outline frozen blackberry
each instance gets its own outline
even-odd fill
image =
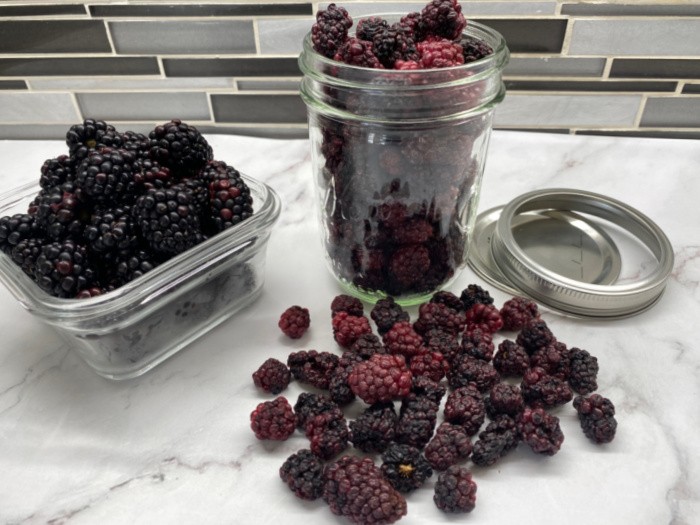
[[[597,358],[593,356],[588,352],[575,347],[570,349],[570,374],[568,378],[569,384],[573,390],[579,394],[586,395],[598,389],[597,380],[597,376],[599,369]]]
[[[515,419],[507,415],[501,415],[488,424],[484,431],[479,434],[479,438],[474,444],[472,454],[472,462],[476,465],[484,467],[493,465],[509,452],[517,447],[519,440],[519,435]]]
[[[255,386],[275,395],[286,389],[289,384],[291,377],[290,371],[286,365],[280,361],[274,358],[268,358],[252,375]]]
[[[344,8],[336,6],[336,3],[330,3],[326,10],[319,10],[316,15],[316,21],[313,25],[311,31],[311,37],[314,50],[320,54],[328,58],[333,58],[347,38],[348,32],[353,23],[352,19]]]
[[[393,297],[386,297],[377,301],[371,312],[370,316],[377,326],[379,334],[383,335],[391,329],[395,323],[402,321],[409,321],[409,315],[400,305],[396,303]]]
[[[389,27],[389,25],[387,21],[380,17],[370,17],[359,20],[356,26],[355,36],[360,39],[371,42],[373,39],[375,34],[380,31]]]
[[[44,232],[47,237],[59,241],[69,238],[76,239],[81,239],[84,231],[85,224],[89,219],[89,209],[78,197],[80,190],[72,183],[64,183],[63,185],[40,191],[28,207],[28,214],[34,218],[36,228]]]
[[[450,387],[454,389],[470,385],[471,384],[481,392],[484,393],[500,380],[500,376],[493,366],[482,360],[464,354],[457,357],[453,362],[447,376]]]
[[[573,394],[569,386],[566,382],[547,374],[545,370],[538,367],[530,369],[524,374],[521,389],[522,396],[526,404],[532,407],[552,408],[569,402],[573,398]]]
[[[114,127],[100,120],[89,119],[85,119],[81,124],[77,124],[70,127],[66,135],[66,141],[70,154],[71,159],[76,163],[85,158],[93,151],[105,147],[121,147],[121,137]]]
[[[397,444],[396,443],[389,446],[381,455],[382,463],[380,468],[383,476],[389,481],[394,488],[403,493],[409,493],[421,487],[427,479],[431,477],[433,472],[431,466],[423,455],[420,449],[409,445]]]
[[[340,409],[336,408],[321,413],[310,418],[306,421],[305,433],[310,442],[310,449],[312,453],[321,459],[328,460],[339,454],[348,447],[348,443],[349,433],[346,419]]]
[[[341,311],[345,312],[350,315],[359,317],[364,315],[364,308],[362,303],[358,298],[343,294],[342,294],[335,297],[331,303],[331,312],[333,317],[334,315]]]
[[[48,159],[44,162],[40,170],[41,172],[39,183],[42,189],[49,189],[63,184],[67,182],[72,182],[74,177],[74,170],[70,158],[66,155],[61,155],[56,158]]]
[[[88,258],[88,252],[85,246],[76,243],[72,241],[52,242],[42,247],[41,254],[37,257],[35,265],[34,278],[38,285],[46,292],[56,297],[65,298],[75,297],[78,292],[91,286],[95,283],[96,273],[92,264]]]
[[[444,512],[449,513],[459,513],[470,512],[475,508],[477,484],[473,481],[471,473],[466,468],[455,465],[450,467],[439,475],[434,490],[434,501],[437,507]]]
[[[516,342],[524,348],[530,356],[541,347],[555,343],[556,339],[544,320],[540,319],[533,319],[528,321],[518,334]]]
[[[411,393],[419,397],[425,397],[434,403],[439,405],[447,390],[445,386],[441,383],[436,382],[429,378],[424,376],[418,376],[413,378],[412,382]]]
[[[450,364],[453,361],[455,357],[461,353],[459,338],[454,334],[447,333],[441,330],[431,330],[423,335],[425,346],[427,351],[435,351],[441,353]]]
[[[114,259],[114,268],[117,284],[120,286],[142,276],[156,267],[163,261],[148,250],[136,249],[131,251],[119,252]]]
[[[352,369],[348,378],[348,382],[353,392],[364,401],[369,404],[390,401],[395,398],[405,397],[410,391],[412,383],[412,375],[402,355],[375,354],[367,360],[357,364]]]
[[[487,414],[492,420],[501,415],[506,415],[514,417],[524,409],[525,405],[519,386],[511,385],[507,383],[498,383],[489,390],[489,395],[484,401]]]
[[[120,140],[121,144],[120,147],[133,153],[138,159],[146,159],[148,155],[150,147],[150,142],[147,136],[141,133],[130,131],[126,131],[120,134]]]
[[[322,496],[323,488],[323,464],[309,449],[303,449],[288,457],[279,470],[280,477],[294,493],[298,497],[305,500],[315,500]]]
[[[464,63],[466,64],[478,60],[487,56],[493,54],[493,50],[486,42],[470,36],[463,35],[459,42],[463,50]]]
[[[503,322],[496,306],[477,303],[467,310],[465,317],[466,321],[467,330],[478,328],[482,330],[493,334],[502,328]]]
[[[209,220],[213,227],[215,232],[221,232],[251,217],[254,212],[249,188],[242,178],[239,176],[216,180],[209,183]]]
[[[451,292],[442,290],[437,292],[431,297],[430,302],[435,303],[443,304],[456,311],[463,311],[464,307],[462,301],[456,295]]]
[[[357,418],[349,423],[350,433],[350,440],[355,448],[367,453],[380,453],[384,451],[395,438],[395,431],[398,419],[394,406],[392,402],[380,402],[367,407]]]
[[[10,216],[5,216],[0,219],[0,248],[5,253],[10,254],[13,248],[18,245],[21,241],[31,238],[39,236],[40,232],[34,216],[27,214],[17,214]]]
[[[461,349],[461,354],[466,354],[478,359],[485,361],[491,361],[495,349],[491,332],[479,327],[474,327],[465,331],[462,338]]]
[[[196,127],[187,124],[178,119],[174,119],[166,123],[157,126],[149,133],[150,157],[169,169],[177,175],[184,176],[195,173],[202,169],[213,156],[212,148]]]
[[[423,449],[430,440],[434,432],[436,424],[439,405],[427,397],[410,394],[402,401],[399,418],[396,428],[396,434],[395,438],[396,442],[413,446],[419,449]]]
[[[405,498],[382,476],[380,470],[369,457],[343,456],[338,460],[327,465],[324,471],[324,479],[323,498],[334,514],[347,517],[352,523],[360,525],[380,525],[393,523],[397,521],[407,513],[407,506]]]
[[[271,401],[266,401],[259,404],[250,416],[251,427],[257,438],[263,440],[267,439],[284,441],[292,435],[295,429],[296,421],[292,408],[286,398],[280,396]]]
[[[298,396],[294,407],[294,411],[296,418],[296,426],[301,430],[305,429],[307,420],[314,416],[326,411],[339,407],[336,403],[332,401],[328,395],[304,392]]]
[[[334,315],[332,321],[333,333],[335,341],[343,348],[350,348],[360,336],[371,333],[371,327],[368,319],[363,316],[356,316],[348,314],[347,312],[341,311]]]
[[[438,383],[446,374],[449,367],[448,362],[440,352],[426,352],[412,357],[409,363],[409,367],[414,377],[421,376],[425,376]]]
[[[548,374],[563,380],[567,380],[570,374],[570,352],[564,343],[559,342],[555,342],[548,345],[541,347],[530,356],[530,368],[539,367],[545,370]]]
[[[342,354],[336,367],[332,373],[328,388],[331,399],[340,406],[346,405],[355,399],[355,395],[350,387],[348,380],[349,375],[352,369],[356,364],[365,361],[361,356],[351,351],[347,351]]]
[[[384,69],[384,66],[374,54],[371,42],[367,42],[354,37],[350,37],[342,44],[334,56],[334,60],[350,65],[376,69]]]
[[[447,39],[433,37],[429,37],[416,45],[420,58],[418,62],[422,69],[430,69],[452,67],[463,64],[464,60],[461,46]]]
[[[308,383],[320,389],[325,390],[329,388],[330,381],[333,372],[339,361],[339,356],[326,352],[319,352],[315,350],[304,350],[290,353],[287,360],[287,365],[292,373],[293,378],[301,382]]]
[[[408,358],[425,352],[426,350],[423,345],[423,341],[421,337],[413,328],[410,322],[406,321],[401,321],[395,323],[390,330],[385,333],[383,337],[384,344],[388,352],[392,354],[398,354]]]
[[[444,304],[433,302],[420,304],[419,311],[419,315],[413,325],[415,331],[420,334],[424,334],[433,329],[439,329],[449,333],[458,334],[463,331],[465,324],[465,317],[463,312],[455,310]]]
[[[136,194],[136,183],[135,179],[136,167],[136,158],[133,153],[123,149],[107,148],[102,148],[90,152],[77,168],[75,176],[75,183],[78,189],[86,195],[99,202],[119,203],[132,201]]]
[[[411,12],[401,18],[399,24],[404,28],[414,35],[417,40],[420,35],[418,29],[420,22],[421,18],[421,14],[417,12]]]
[[[446,421],[462,426],[469,436],[473,435],[478,432],[485,419],[485,408],[483,400],[479,392],[469,386],[465,386],[456,389],[448,395],[444,409],[444,416]]]
[[[118,207],[95,207],[90,218],[90,224],[85,227],[83,234],[92,251],[100,253],[116,251],[132,251],[138,244],[137,225],[132,215],[132,209],[129,205]]]
[[[430,254],[427,248],[423,245],[406,245],[396,249],[390,259],[389,264],[389,274],[396,281],[397,290],[404,291],[410,290],[420,282],[430,267]]]
[[[310,317],[308,309],[302,307],[297,305],[293,305],[285,310],[281,315],[277,325],[285,335],[293,339],[301,338],[308,329],[310,325]]]
[[[360,335],[351,346],[349,350],[360,356],[361,358],[366,359],[377,353],[381,354],[387,352],[379,337],[372,333]]]
[[[530,357],[523,347],[511,340],[504,340],[499,344],[498,349],[493,359],[493,365],[502,377],[520,377],[527,371],[530,366]]]
[[[617,422],[615,418],[615,409],[613,403],[608,399],[598,394],[594,394],[588,397],[578,396],[574,399],[573,405],[577,412],[581,426],[585,435],[594,442],[600,444],[609,443],[614,439],[617,426]]]
[[[18,244],[11,249],[11,256],[14,263],[21,267],[25,274],[34,278],[37,259],[41,254],[44,246],[52,242],[43,238],[36,238],[32,237],[30,238],[21,240]]]
[[[471,309],[476,304],[482,304],[489,305],[493,304],[494,300],[491,296],[488,291],[475,284],[471,284],[461,292],[460,298],[464,306],[465,311]]]
[[[533,301],[524,297],[516,296],[505,302],[499,312],[503,321],[503,329],[507,331],[518,331],[522,329],[528,321],[539,317],[539,311],[536,303]]]
[[[466,24],[466,20],[462,13],[462,6],[455,0],[432,0],[421,10],[421,17],[419,25],[419,29],[422,34],[427,36],[432,35],[438,36],[450,40],[454,40],[459,39]]]
[[[397,60],[418,60],[419,56],[416,48],[416,44],[412,36],[412,33],[398,24],[393,24],[392,26],[381,29],[374,34],[373,41],[373,52],[385,68],[392,69]]]
[[[552,456],[559,451],[564,439],[559,422],[559,418],[548,413],[542,408],[526,408],[516,419],[519,438],[529,446],[535,453]]]
[[[468,458],[472,451],[472,444],[469,435],[461,425],[456,425],[448,422],[444,422],[438,426],[435,434],[425,448],[425,456],[433,469],[442,471]]]

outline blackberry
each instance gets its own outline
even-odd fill
[[[485,361],[491,361],[495,350],[492,333],[479,327],[475,327],[464,332],[461,345],[461,353],[466,354],[478,359]]]
[[[78,239],[82,238],[84,230],[83,220],[88,211],[86,206],[81,202],[78,196],[79,190],[71,183],[64,183],[63,185],[41,191],[30,204],[28,208],[28,214],[34,218],[36,228],[42,230],[46,236],[54,240],[60,241],[67,238]]]
[[[462,426],[469,436],[473,435],[478,432],[485,419],[485,408],[483,400],[480,394],[473,387],[465,386],[456,389],[448,395],[444,409],[444,416],[446,421]]]
[[[493,465],[509,452],[517,447],[519,440],[519,435],[517,425],[515,419],[507,415],[501,415],[488,424],[484,431],[479,434],[479,438],[474,444],[472,454],[472,462],[476,465],[484,467]]]
[[[312,453],[321,459],[328,460],[337,455],[348,447],[348,443],[349,433],[346,419],[340,409],[336,408],[321,413],[312,417],[307,420],[305,430],[306,437],[310,440],[310,449]]]
[[[498,310],[494,305],[476,304],[467,310],[465,317],[467,329],[479,328],[482,330],[493,334],[502,328],[503,323]]]
[[[411,12],[401,18],[399,24],[410,33],[414,35],[414,38],[418,39],[420,35],[418,29],[420,22],[421,18],[421,14],[417,12]]]
[[[467,386],[471,384],[481,392],[484,393],[500,380],[500,376],[493,366],[488,363],[465,354],[457,357],[452,364],[447,376],[449,384],[453,389]]]
[[[251,427],[257,438],[263,440],[267,439],[284,441],[292,435],[295,429],[296,420],[292,408],[286,398],[280,396],[271,401],[266,401],[257,405],[256,409],[251,413],[250,417]]]
[[[152,159],[167,167],[175,174],[179,176],[196,173],[202,169],[213,156],[212,148],[196,127],[187,124],[178,119],[174,119],[166,123],[156,126],[149,134],[149,154]]]
[[[448,363],[441,353],[437,352],[426,352],[412,357],[409,363],[409,368],[414,377],[421,376],[425,376],[438,383],[446,374],[449,367]]]
[[[505,383],[498,383],[489,390],[489,395],[484,401],[486,412],[492,420],[501,415],[507,415],[513,417],[517,416],[525,407],[524,400],[522,396],[520,388],[518,386]]]
[[[370,314],[377,327],[379,334],[383,335],[393,327],[395,323],[402,321],[409,321],[409,315],[400,305],[396,303],[393,297],[386,297],[377,301]]]
[[[314,416],[326,411],[338,408],[338,405],[330,399],[328,395],[303,392],[298,397],[294,407],[294,411],[296,419],[296,426],[301,430],[305,429],[307,420]]]
[[[290,353],[287,360],[287,364],[293,377],[300,382],[308,383],[322,390],[327,390],[329,387],[331,376],[339,361],[339,356],[326,352],[319,352],[315,350],[304,350]]]
[[[499,312],[503,321],[503,329],[509,331],[518,331],[522,329],[528,321],[539,317],[539,311],[536,303],[533,301],[524,297],[516,296],[505,302]]]
[[[396,249],[390,259],[389,264],[389,271],[390,275],[396,282],[399,291],[406,291],[411,289],[421,281],[424,275],[430,267],[430,255],[428,249],[422,245],[406,245]]]
[[[340,406],[346,405],[355,399],[355,395],[352,391],[348,382],[349,375],[352,369],[356,364],[365,361],[362,357],[351,351],[347,351],[342,354],[336,367],[332,373],[328,388],[331,399]]]
[[[450,467],[439,475],[434,490],[434,501],[437,507],[444,512],[449,513],[455,513],[470,512],[475,508],[477,484],[473,481],[471,473],[466,468],[455,465]]]
[[[274,358],[268,358],[252,375],[255,386],[275,395],[286,389],[289,384],[291,377],[290,371],[286,365],[280,361]]]
[[[83,234],[92,251],[100,253],[115,251],[130,251],[138,245],[137,226],[132,216],[132,209],[129,205],[115,208],[98,206],[94,208],[90,220],[90,224],[85,227]]]
[[[419,58],[415,42],[410,31],[407,30],[398,24],[393,24],[392,26],[381,29],[376,32],[372,40],[374,53],[385,68],[392,69],[397,60],[418,60]],[[432,235],[432,227],[430,232]]]
[[[420,304],[418,319],[413,323],[414,330],[420,334],[424,334],[433,329],[439,329],[446,332],[456,334],[461,333],[465,325],[465,318],[464,313],[453,309],[441,303],[431,302]]]
[[[48,189],[61,185],[67,182],[72,182],[74,177],[74,170],[69,157],[66,155],[61,155],[56,158],[48,159],[44,162],[40,170],[41,173],[39,181],[41,188]]]
[[[21,241],[36,237],[40,235],[39,229],[34,216],[27,214],[13,214],[15,215],[0,217],[0,249],[7,254],[11,254],[14,247],[18,245]]]
[[[543,369],[550,375],[562,380],[567,380],[570,374],[570,362],[571,364],[570,352],[564,343],[558,342],[541,347],[530,356],[530,368],[539,367]]]
[[[93,285],[95,281],[96,275],[94,268],[88,258],[88,253],[86,247],[71,241],[55,242],[43,246],[41,253],[36,259],[34,275],[35,280],[40,287],[49,294],[62,298],[74,298],[78,292]]]
[[[37,258],[41,255],[44,246],[52,242],[43,238],[29,238],[21,241],[11,249],[11,255],[13,262],[19,266],[29,277],[34,278]]]
[[[419,30],[424,36],[433,35],[442,37],[448,40],[454,40],[459,39],[466,24],[466,20],[462,14],[462,6],[455,0],[432,0],[422,9],[419,25]]]
[[[598,389],[597,380],[597,374],[599,370],[597,359],[588,352],[575,347],[570,349],[570,374],[568,378],[569,384],[573,390],[579,394],[586,395]]]
[[[308,309],[302,307],[297,305],[293,305],[285,310],[281,315],[277,325],[285,335],[293,339],[301,338],[308,329],[310,325],[310,317]]]
[[[344,8],[336,6],[336,3],[330,3],[326,10],[319,10],[316,15],[316,21],[313,25],[311,31],[311,37],[314,50],[320,54],[328,58],[333,58],[347,38],[348,32],[353,23],[352,19]]]
[[[491,296],[488,291],[475,284],[471,284],[461,292],[460,298],[464,306],[465,311],[471,309],[476,304],[482,304],[489,305],[493,304],[494,300]]]
[[[392,402],[380,402],[369,406],[354,420],[349,422],[350,434],[350,440],[355,448],[367,453],[380,453],[384,451],[395,438],[395,431],[398,419],[394,406]]]
[[[136,194],[136,158],[133,153],[123,149],[107,148],[102,148],[90,152],[76,170],[75,181],[77,188],[86,195],[98,202],[107,202],[114,204],[131,201]]]
[[[382,464],[380,468],[383,476],[389,481],[394,488],[403,493],[409,493],[421,487],[427,479],[431,477],[433,472],[431,466],[418,448],[409,445],[397,444],[392,444],[381,454]]]
[[[408,358],[425,352],[426,350],[423,345],[423,341],[421,337],[413,328],[410,322],[406,321],[401,321],[395,323],[390,330],[385,333],[383,337],[383,341],[387,351],[391,354],[398,354]]]
[[[421,69],[430,69],[451,67],[464,64],[463,51],[461,46],[447,39],[429,37],[416,45],[420,58],[419,63]]]
[[[332,321],[333,333],[335,341],[342,347],[349,349],[352,345],[360,336],[371,333],[371,327],[368,319],[363,316],[355,316],[351,315],[346,312],[341,311],[334,315]]]
[[[384,67],[377,57],[373,53],[372,43],[350,37],[342,44],[334,56],[334,60],[350,65],[376,69],[384,69]]]
[[[136,279],[158,266],[161,262],[159,258],[149,251],[139,249],[136,250],[119,253],[114,260],[114,267],[118,284],[123,285]]]
[[[529,369],[524,375],[521,385],[522,396],[528,406],[535,407],[552,408],[569,402],[573,398],[573,394],[567,383],[555,377],[548,375],[544,369],[537,367]]]
[[[461,425],[457,425],[447,422],[443,422],[437,429],[435,434],[425,448],[425,456],[433,469],[442,471],[468,458],[472,451],[472,444],[469,435]]]
[[[343,294],[334,297],[330,305],[332,316],[341,311],[345,312],[350,315],[360,317],[364,315],[364,308],[362,303],[358,298]]]
[[[452,362],[456,356],[460,354],[460,344],[457,336],[441,330],[432,330],[423,335],[425,346],[428,351],[433,351],[440,352],[446,359],[448,363]]]
[[[573,405],[577,412],[581,426],[585,435],[594,442],[600,444],[609,443],[614,439],[618,422],[614,419],[615,409],[613,403],[608,399],[598,394],[594,394],[588,397],[578,396],[574,399]]]
[[[221,232],[251,217],[254,212],[249,188],[240,176],[216,180],[209,183],[209,220],[213,226],[214,232]]]
[[[529,446],[535,453],[552,456],[558,452],[564,439],[559,423],[559,419],[555,416],[549,414],[542,408],[526,408],[516,419],[519,438]]]
[[[240,178],[241,176],[240,172],[223,161],[215,160],[209,160],[201,169],[197,175],[196,178],[204,181],[207,185],[218,180],[225,180],[233,178]]]
[[[100,120],[89,119],[85,119],[81,124],[77,124],[70,127],[66,135],[66,141],[70,154],[71,159],[76,163],[85,158],[93,151],[106,147],[121,147],[121,137],[114,127]]]
[[[411,393],[419,397],[424,397],[439,405],[447,390],[443,384],[436,382],[429,378],[424,376],[417,376],[412,379]]]
[[[530,357],[523,347],[511,340],[504,340],[499,344],[498,349],[493,359],[493,365],[502,377],[520,377],[527,371],[530,366]]]
[[[280,477],[294,493],[298,497],[305,500],[315,500],[322,496],[323,488],[323,464],[309,449],[302,449],[287,458],[279,470]]]
[[[174,183],[174,179],[169,168],[161,166],[159,163],[146,157],[137,157],[134,164],[134,179],[138,189],[142,192],[153,188],[162,189],[170,186]]]
[[[120,146],[121,148],[131,152],[139,159],[145,160],[148,155],[150,147],[150,142],[148,137],[141,133],[130,131],[125,131],[120,134]]]
[[[493,54],[493,49],[486,43],[474,37],[463,35],[459,42],[463,50],[464,63],[466,64],[478,60],[487,56]]]
[[[364,401],[369,404],[389,401],[395,398],[401,398],[407,396],[411,387],[412,375],[406,364],[404,357],[400,355],[375,354],[367,360],[357,364],[352,369],[348,378],[348,382],[353,392]]]
[[[359,20],[356,26],[355,36],[361,40],[372,42],[375,35],[379,32],[389,27],[388,22],[380,17],[369,17],[364,19]]]
[[[363,359],[367,359],[377,353],[382,354],[387,352],[378,336],[372,333],[360,335],[351,346],[350,350],[358,355]]]
[[[407,513],[407,506],[405,498],[382,477],[380,470],[369,457],[361,458],[353,456],[344,456],[336,461],[327,465],[324,471],[324,479],[323,498],[330,507],[334,514],[347,517],[352,523],[366,525],[377,525],[394,523]]]
[[[436,303],[443,304],[456,311],[464,311],[464,306],[461,300],[456,295],[451,292],[442,290],[434,293],[430,300],[431,303]]]
[[[398,422],[396,428],[396,434],[395,439],[398,443],[410,445],[419,449],[423,449],[430,440],[435,429],[439,409],[439,405],[427,397],[419,396],[410,393],[402,402]]]
[[[530,356],[541,347],[555,343],[556,339],[544,320],[540,319],[533,319],[528,321],[518,334],[516,342],[525,349]]]

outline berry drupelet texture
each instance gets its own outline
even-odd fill
[[[395,438],[395,432],[398,421],[398,416],[392,402],[379,402],[368,407],[354,420],[350,421],[349,425],[350,431],[350,440],[355,448],[367,453],[380,453],[384,451]]]
[[[447,390],[446,386],[440,382],[436,382],[429,378],[424,376],[417,376],[412,379],[411,393],[419,397],[424,397],[436,404],[439,405]]]
[[[369,320],[365,317],[352,315],[344,311],[340,311],[333,316],[332,320],[332,324],[334,339],[341,347],[349,349],[357,340],[361,336],[372,332]]]
[[[530,369],[524,374],[521,389],[522,396],[526,404],[531,407],[553,408],[557,406],[565,404],[572,400],[573,394],[569,386],[566,382],[559,379],[546,373],[544,369],[537,367]]]
[[[378,30],[374,35],[372,39],[374,54],[384,67],[389,69],[393,68],[396,60],[418,60],[419,56],[417,51],[415,42],[411,33],[403,27],[395,23],[394,25]]]
[[[397,444],[396,443],[391,445],[381,454],[382,464],[380,468],[383,476],[387,479],[396,490],[403,493],[409,493],[421,487],[427,479],[431,477],[433,472],[431,466],[423,455],[420,449],[409,445]]]
[[[522,329],[528,321],[539,317],[539,311],[536,303],[529,299],[519,296],[515,296],[504,303],[499,312],[503,321],[503,330],[510,331],[518,331]]]
[[[521,377],[527,371],[530,366],[530,357],[523,347],[518,344],[514,341],[506,339],[499,344],[498,349],[493,359],[493,365],[502,377]]]
[[[473,329],[478,328],[492,334],[496,332],[502,328],[503,324],[499,311],[495,306],[478,303],[468,309],[465,316],[467,329]]]
[[[484,401],[487,415],[493,419],[501,415],[507,415],[513,417],[517,416],[526,406],[519,387],[515,385],[511,385],[507,383],[498,383],[489,389],[489,395]]]
[[[472,461],[475,465],[483,467],[494,465],[500,459],[517,447],[519,440],[519,436],[516,421],[511,417],[506,415],[502,415],[490,422],[484,431],[479,434],[479,438],[474,444],[472,455]]]
[[[369,404],[391,401],[392,399],[405,397],[410,391],[412,383],[412,375],[402,355],[376,354],[368,359],[354,366],[348,377],[348,382],[353,392],[364,401]]]
[[[471,473],[466,468],[455,465],[450,467],[445,471],[439,474],[434,490],[434,501],[437,507],[444,512],[449,513],[459,513],[470,512],[475,508],[477,484],[473,481]]]
[[[149,134],[150,157],[177,174],[184,174],[201,170],[213,157],[212,148],[196,127],[192,126],[176,118],[166,123],[157,126]]]
[[[55,242],[42,246],[41,252],[36,259],[34,269],[34,279],[43,290],[57,297],[66,298],[73,298],[82,290],[90,287],[94,284],[96,277],[94,266],[88,258],[87,248],[70,240],[62,242]]]
[[[495,346],[493,342],[493,336],[491,332],[479,327],[472,327],[463,333],[461,348],[461,353],[488,362],[493,358]]]
[[[454,389],[470,385],[472,385],[483,393],[487,392],[493,385],[500,381],[500,376],[494,367],[485,361],[464,354],[457,357],[453,362],[447,375],[448,380],[450,387]]]
[[[277,325],[285,335],[293,339],[301,338],[308,329],[310,325],[310,315],[308,309],[297,305],[293,305],[285,310],[281,315]]]
[[[371,42],[377,33],[389,27],[389,25],[387,21],[380,17],[370,17],[359,20],[356,26],[355,36],[360,39]]]
[[[463,50],[464,63],[466,64],[483,58],[489,55],[493,54],[493,50],[487,43],[472,37],[465,35],[463,35],[459,42]]]
[[[482,304],[489,305],[493,304],[494,300],[488,291],[475,284],[470,284],[460,293],[460,300],[462,301],[464,310],[466,311],[472,308],[476,304]]]
[[[287,360],[287,364],[293,377],[300,382],[308,383],[322,390],[328,390],[332,374],[339,362],[339,356],[326,352],[321,352],[314,350],[304,350],[290,353]]]
[[[443,422],[438,428],[425,449],[425,456],[432,468],[440,471],[445,470],[451,466],[468,458],[472,451],[472,444],[469,435],[462,426],[447,422]]]
[[[335,297],[332,301],[330,307],[332,316],[335,316],[339,312],[345,312],[350,315],[359,317],[364,315],[364,308],[362,302],[357,298],[344,294],[342,294]]]
[[[259,404],[250,416],[251,427],[257,438],[263,440],[267,439],[274,440],[287,440],[294,432],[296,425],[296,419],[292,408],[286,398],[281,396],[271,401],[266,401]]]
[[[458,39],[466,25],[466,21],[462,13],[462,6],[455,0],[432,0],[422,9],[419,25],[419,30],[422,35],[435,35],[450,40]]]
[[[396,441],[399,443],[410,445],[422,450],[430,440],[435,429],[439,409],[439,405],[426,397],[418,396],[414,394],[410,394],[402,401],[399,418],[396,429]]]
[[[337,409],[338,405],[327,395],[314,393],[302,392],[298,397],[294,407],[294,411],[296,419],[296,426],[301,430],[305,430],[307,421],[314,416],[330,410]]]
[[[121,144],[121,139],[115,128],[101,120],[89,119],[85,119],[82,123],[71,126],[66,134],[66,143],[70,153],[70,157],[73,162],[77,162],[87,157],[90,152],[105,147],[119,147]]]
[[[350,37],[341,45],[334,56],[334,60],[350,65],[375,69],[384,69],[384,67],[373,51],[373,47],[371,42],[367,42],[354,37]]]
[[[461,300],[456,295],[451,292],[444,290],[436,292],[431,298],[429,302],[443,304],[454,310],[459,311],[464,311],[464,306]]]
[[[429,37],[425,40],[417,43],[416,47],[420,56],[419,63],[421,69],[430,69],[451,67],[463,64],[464,62],[463,51],[460,45],[450,40],[437,37]]]
[[[409,322],[409,315],[400,305],[396,303],[393,297],[387,297],[377,301],[370,314],[370,316],[375,323],[377,327],[379,334],[383,335],[387,332],[398,322]]]
[[[557,341],[551,344],[541,347],[530,356],[530,368],[539,367],[543,369],[550,375],[562,380],[568,380],[570,373],[571,352],[567,348],[565,344]]]
[[[340,406],[347,405],[355,399],[355,394],[353,393],[348,381],[349,375],[353,367],[364,360],[361,356],[351,351],[346,351],[341,356],[336,367],[332,372],[328,390],[331,399]]]
[[[313,454],[323,460],[328,460],[336,456],[348,447],[349,432],[346,419],[340,409],[336,408],[323,412],[306,420],[305,433],[310,442],[310,449]]]
[[[373,355],[379,353],[379,354],[386,353],[386,350],[379,337],[371,332],[367,334],[364,334],[357,338],[355,342],[351,345],[350,350],[364,359],[367,359]]]
[[[555,336],[549,328],[544,320],[540,319],[530,319],[523,327],[517,335],[516,342],[525,349],[530,356],[541,347],[553,344],[556,340]]]
[[[617,426],[617,422],[615,418],[615,409],[613,403],[608,399],[598,394],[593,394],[588,397],[578,396],[574,399],[573,405],[577,412],[582,429],[585,435],[597,444],[602,444],[611,442],[615,436]]]
[[[580,394],[586,395],[598,389],[597,376],[599,369],[597,358],[592,356],[588,351],[573,347],[570,352],[570,374],[568,378],[569,384],[574,391]]]
[[[309,449],[303,449],[288,457],[280,468],[279,473],[280,477],[298,498],[311,501],[321,497],[323,490],[323,463]]]
[[[252,375],[253,380],[256,387],[260,388],[264,391],[276,395],[286,389],[289,384],[291,377],[291,372],[285,364],[274,358],[268,358]]]
[[[325,10],[319,10],[316,15],[316,21],[313,25],[311,31],[311,37],[313,45],[315,51],[328,58],[333,58],[347,38],[349,30],[353,23],[352,19],[344,8],[338,7],[335,3],[331,3]]]
[[[426,350],[423,344],[423,339],[414,329],[411,323],[407,321],[400,321],[393,324],[391,329],[386,332],[383,337],[383,341],[386,348],[390,354],[401,355],[409,359],[414,356],[425,352]]]
[[[485,419],[485,406],[481,394],[473,388],[469,386],[464,386],[456,389],[448,395],[444,409],[444,414],[445,420],[451,423],[462,426],[469,436],[475,435],[479,430]]]
[[[418,314],[419,314],[413,326],[416,332],[420,334],[425,334],[433,329],[438,329],[448,333],[457,334],[461,333],[465,326],[465,317],[463,312],[453,309],[445,304],[434,302],[430,302],[420,305]]]
[[[449,368],[448,363],[442,354],[438,352],[429,352],[429,351],[412,357],[409,363],[409,368],[414,377],[421,376],[425,376],[438,383],[444,377]]]
[[[516,419],[519,438],[524,442],[536,453],[551,456],[558,452],[564,440],[564,436],[561,430],[558,417],[548,414],[543,408],[526,408]]]

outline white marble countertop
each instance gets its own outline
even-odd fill
[[[312,349],[340,352],[331,335],[329,303],[339,290],[325,268],[314,215],[308,142],[208,136],[218,158],[271,185],[282,195],[283,212],[269,244],[266,286],[260,300],[144,376],[124,382],[112,382],[97,376],[47,328],[25,311],[3,287],[0,293],[0,524],[191,523],[312,525],[349,522],[333,515],[324,503],[299,501],[279,479],[278,468],[287,456],[308,443],[300,432],[284,443],[256,441],[249,427],[249,414],[258,403],[271,397],[255,389],[250,374],[270,355],[283,360],[293,350]],[[675,269],[664,296],[656,306],[637,317],[611,322],[577,320],[546,312],[543,316],[561,341],[590,350],[600,360],[599,391],[615,402],[619,427],[614,443],[598,448],[583,436],[571,404],[557,411],[566,438],[560,452],[552,458],[538,457],[523,446],[490,469],[476,469],[477,507],[470,515],[458,518],[442,514],[432,503],[433,476],[426,487],[408,496],[408,515],[399,523],[412,524],[452,522],[542,524],[700,524],[700,349],[697,327],[700,316],[700,145],[694,141],[574,136],[511,132],[494,132],[479,209],[501,205],[520,193],[542,187],[584,188],[625,201],[654,219],[668,235],[675,249]],[[0,141],[0,189],[37,179],[42,160],[64,152],[61,142]],[[280,313],[293,303],[310,308],[313,328],[302,339],[292,342],[281,335],[276,325]],[[485,284],[467,268],[449,289],[457,293],[472,282],[488,287],[500,305],[509,296]],[[293,402],[303,388],[293,383],[284,394]]]

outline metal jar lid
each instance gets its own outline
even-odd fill
[[[576,316],[598,318],[620,318],[637,314],[652,306],[662,294],[673,266],[673,250],[667,237],[653,221],[637,210],[615,199],[583,190],[547,189],[524,194],[499,209],[488,210],[477,219],[469,261],[470,266],[489,281],[508,291],[526,295],[556,310]],[[617,281],[620,271],[620,253],[605,228],[596,219],[603,219],[632,236],[652,253],[657,263],[651,272],[642,277],[622,283]],[[572,263],[584,265],[579,275],[570,268],[570,260],[562,250],[571,249],[571,239],[577,237],[578,246],[590,255]],[[538,234],[553,226],[562,233],[554,238]],[[528,246],[528,236],[537,238]],[[490,248],[490,256],[483,251]]]

